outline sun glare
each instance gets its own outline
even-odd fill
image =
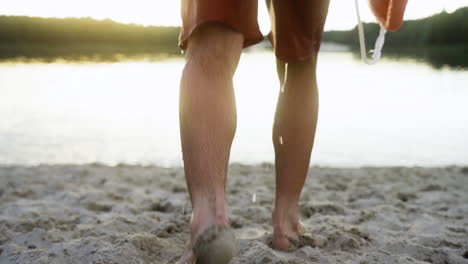
[[[50,0],[37,1],[29,0],[16,0],[14,1],[3,1],[0,15],[21,15],[51,17],[92,17],[98,19],[104,19],[109,18],[116,21],[126,23],[133,23],[145,25],[169,25],[178,26],[181,24],[180,15],[180,0],[146,0],[118,1],[102,0],[98,1],[90,0],[72,1]],[[414,19],[432,15],[443,10],[451,12],[460,7],[468,5],[467,0],[453,0],[447,1],[425,0],[410,0],[407,9],[405,19]],[[329,30],[351,29],[356,23],[356,17],[354,7],[354,1],[346,0],[332,0],[330,4],[329,14],[325,28]],[[269,30],[269,20],[264,1],[260,0],[259,7],[259,22],[262,32],[266,34]],[[373,17],[366,5],[368,0],[360,0],[361,10],[361,14],[364,21],[374,21]]]

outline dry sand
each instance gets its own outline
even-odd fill
[[[230,168],[228,190],[229,217],[237,235],[239,255],[231,263],[353,263],[360,264],[383,263],[468,263],[468,168],[453,167],[445,168],[371,168],[349,169],[312,168],[301,199],[301,218],[310,236],[305,246],[293,252],[286,253],[273,250],[267,246],[271,231],[271,214],[274,190],[273,168],[271,164],[252,166],[233,164]],[[83,263],[106,264],[173,263],[180,255],[188,235],[187,228],[191,209],[181,168],[126,166],[109,167],[97,165],[75,166],[0,167],[0,264]]]

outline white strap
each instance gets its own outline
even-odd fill
[[[381,56],[381,51],[384,45],[385,39],[385,35],[387,31],[381,24],[380,26],[380,30],[379,35],[375,43],[375,45],[372,56],[372,60],[370,62],[367,58],[367,53],[366,49],[364,31],[360,16],[358,2],[358,0],[355,0],[355,4],[358,23],[359,39],[360,45],[360,49],[362,60],[366,63],[370,65],[376,64],[379,60]]]

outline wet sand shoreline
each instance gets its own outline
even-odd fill
[[[230,222],[236,233],[239,254],[231,263],[468,263],[468,167],[422,168],[311,168],[301,199],[301,219],[310,235],[305,245],[294,252],[279,252],[267,247],[271,230],[271,212],[274,199],[274,172],[272,164],[258,165],[231,164],[229,171],[227,197]],[[112,167],[97,164],[80,165],[0,166],[0,263],[92,263],[96,264],[145,263],[174,263],[180,255],[188,235],[188,224],[191,210],[182,168],[147,167],[124,165]]]

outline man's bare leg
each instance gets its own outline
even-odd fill
[[[276,191],[275,208],[273,214],[273,224],[274,228],[272,246],[277,249],[286,249],[290,247],[289,238],[297,239],[302,230],[302,226],[299,222],[299,210],[298,205],[301,191],[305,182],[310,160],[310,156],[314,141],[318,111],[318,94],[316,78],[316,64],[317,58],[316,55],[305,61],[286,64],[277,60],[277,68],[281,86],[275,117],[273,132],[273,139],[275,151],[276,181]]]
[[[192,247],[197,237],[208,228],[212,226],[228,226],[225,201],[225,184],[231,145],[236,129],[236,113],[235,98],[232,79],[238,64],[243,45],[243,36],[223,25],[210,23],[202,26],[193,33],[188,42],[187,60],[183,73],[180,86],[180,130],[186,180],[192,204],[192,215],[190,228],[191,234],[183,255],[179,263],[195,263],[195,258]]]

